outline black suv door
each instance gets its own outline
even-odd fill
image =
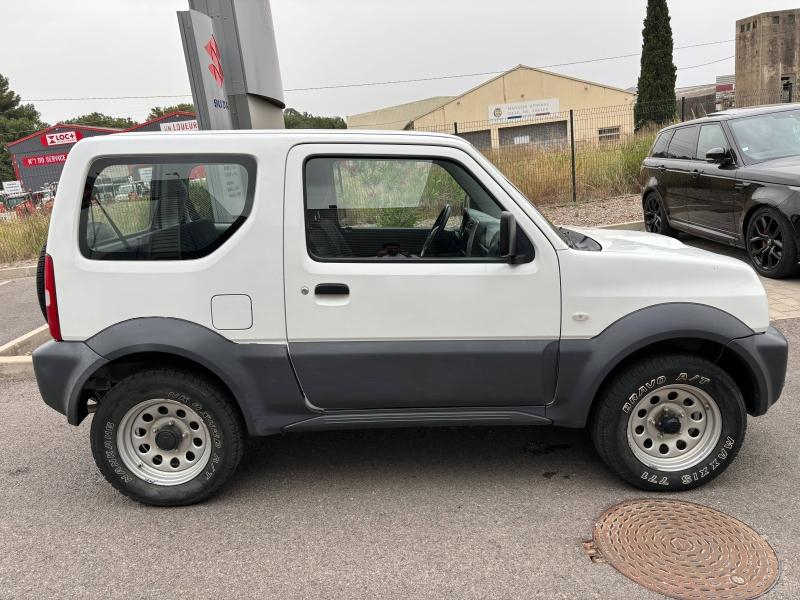
[[[697,150],[697,161],[692,164],[691,168],[694,181],[690,194],[689,209],[689,220],[693,224],[732,236],[735,232],[734,212],[736,195],[735,183],[736,167],[734,163],[724,164],[709,163],[704,160],[709,149],[720,147],[730,152],[730,146],[720,123],[708,123],[700,126]]]
[[[664,174],[667,183],[668,191],[665,201],[671,220],[689,221],[688,207],[690,189],[693,184],[693,180],[690,171],[690,163],[695,157],[695,151],[697,144],[697,126],[688,126],[675,129],[674,133],[670,141],[663,163],[665,167]]]

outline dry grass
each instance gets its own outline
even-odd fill
[[[37,258],[46,239],[51,215],[43,212],[38,212],[25,217],[16,217],[16,215],[9,219],[0,219],[0,263],[14,263],[28,261]]]

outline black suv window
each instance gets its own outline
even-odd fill
[[[722,128],[718,123],[714,123],[701,126],[698,143],[697,156],[699,159],[704,160],[708,151],[714,148],[719,148],[728,149],[729,145]]]
[[[252,205],[255,180],[255,160],[246,156],[202,156],[172,155],[117,157],[98,160],[92,165],[85,187],[79,223],[79,245],[83,256],[98,260],[185,260],[205,256],[223,244],[244,222]]]
[[[651,150],[650,156],[656,158],[665,158],[667,147],[669,143],[672,132],[671,130],[662,132],[659,134]]]
[[[668,158],[681,159],[694,159],[697,145],[697,126],[677,128],[669,144],[668,153]]]

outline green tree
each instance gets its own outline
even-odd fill
[[[99,127],[103,127],[121,129],[126,129],[138,124],[129,117],[115,117],[98,112],[93,112],[88,114],[62,121],[63,124],[78,124]]]
[[[0,181],[6,181],[15,179],[9,152],[5,145],[48,125],[41,121],[39,113],[32,104],[22,104],[20,96],[10,89],[8,78],[0,74]]]
[[[340,117],[332,117],[316,116],[306,112],[300,112],[293,108],[287,108],[284,112],[284,120],[286,129],[347,129],[345,121]]]
[[[675,96],[676,68],[673,61],[673,41],[669,11],[666,0],[648,0],[646,15],[644,22],[640,74],[638,82],[638,96],[634,111],[635,125],[638,130],[649,123],[660,124],[672,121],[675,116]]]
[[[193,103],[179,103],[179,104],[168,106],[156,106],[151,109],[146,120],[152,120],[163,116],[168,113],[177,111],[192,112],[196,112]]]

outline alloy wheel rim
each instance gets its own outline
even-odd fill
[[[782,234],[779,222],[769,214],[762,214],[751,223],[749,228],[748,245],[749,253],[752,259],[761,269],[769,271],[774,269],[780,264],[783,254],[783,243]]]
[[[149,483],[165,486],[179,485],[192,480],[205,468],[211,456],[211,436],[205,423],[198,413],[186,405],[173,400],[163,399],[152,399],[133,406],[122,418],[117,433],[117,445],[122,462],[134,475]]]
[[[660,233],[661,229],[661,216],[660,203],[657,198],[651,195],[651,196],[647,198],[645,205],[645,224],[648,232],[656,233]]]
[[[720,409],[712,397],[704,391],[691,385],[676,384],[657,389],[641,398],[632,409],[628,420],[627,437],[630,449],[638,460],[649,467],[668,472],[680,471],[695,466],[708,456],[719,441],[722,429],[722,419]]]

